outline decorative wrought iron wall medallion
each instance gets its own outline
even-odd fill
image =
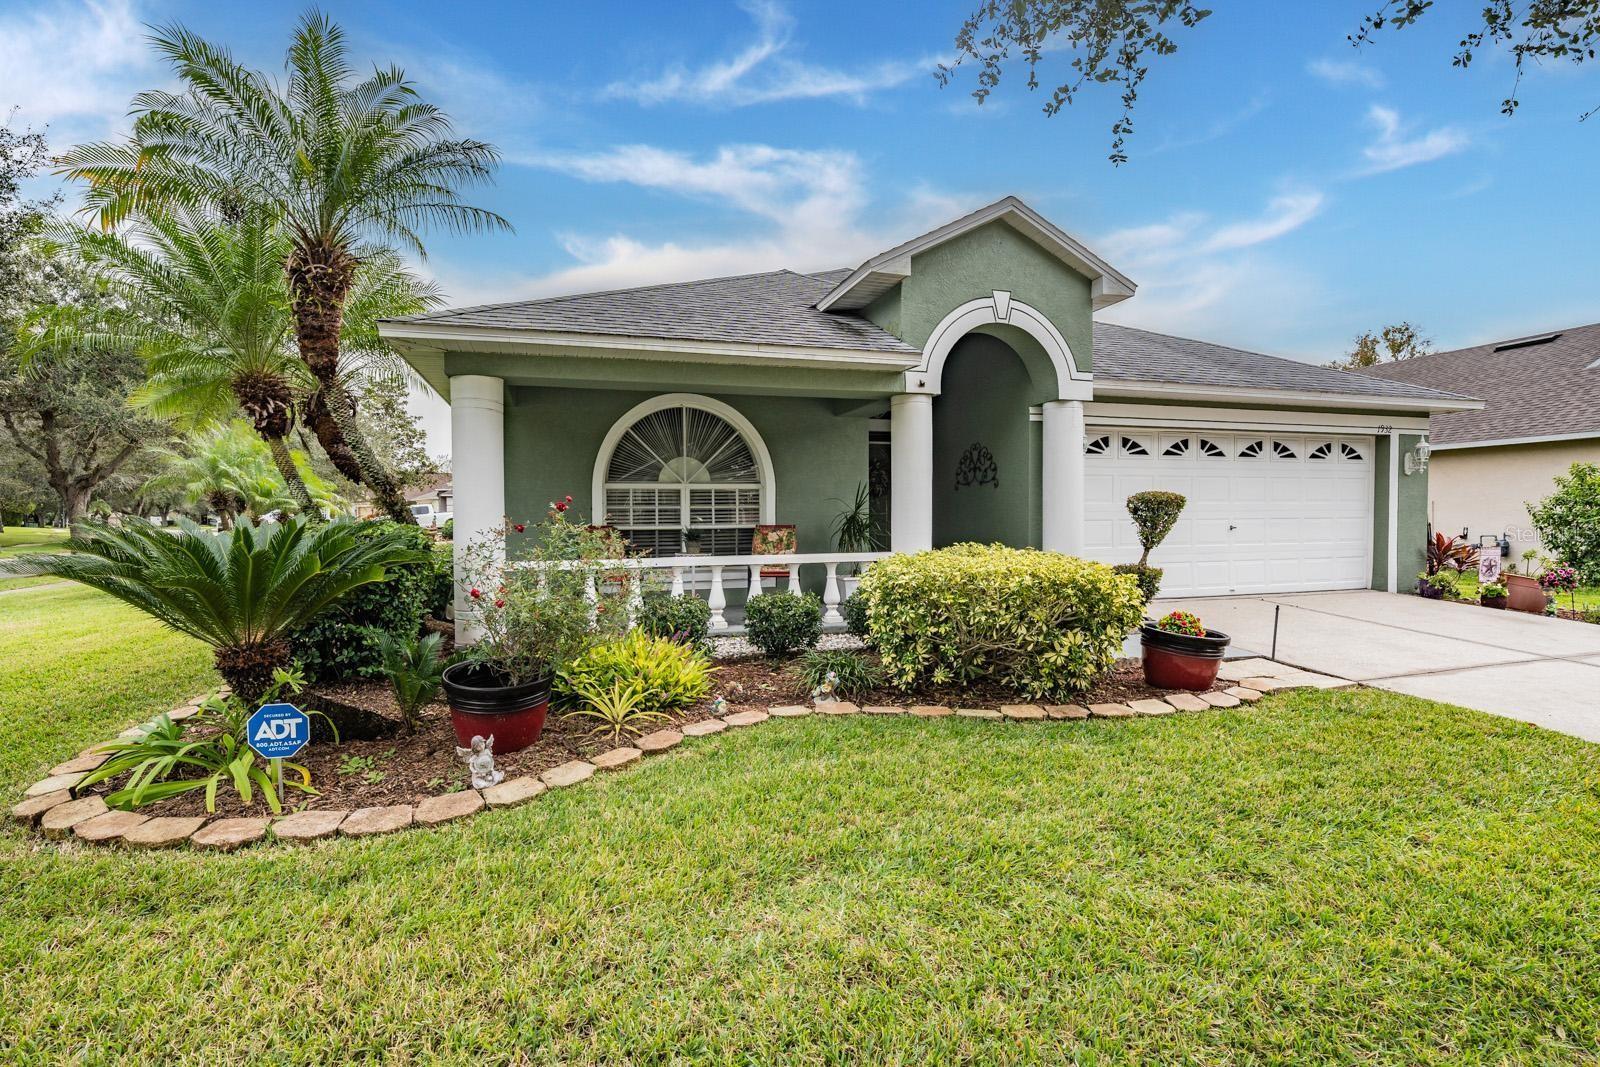
[[[955,489],[958,490],[963,487],[988,485],[998,489],[998,470],[996,461],[988,448],[980,443],[974,442],[963,453],[958,463],[956,474]]]

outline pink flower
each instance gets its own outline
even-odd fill
[[[566,503],[570,504],[573,498],[570,494],[567,494],[564,499]]]

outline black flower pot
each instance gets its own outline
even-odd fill
[[[494,750],[499,753],[515,752],[534,744],[540,737],[547,717],[551,678],[548,674],[528,682],[513,684],[491,668],[479,663],[463,662],[449,666],[443,673],[442,684],[451,709],[452,723],[459,743],[466,748],[474,736],[494,737]]]
[[[1214,685],[1220,663],[1231,640],[1230,635],[1209,629],[1203,637],[1160,630],[1154,623],[1146,622],[1140,627],[1143,665],[1147,684],[1160,688],[1199,691],[1210,689]]]

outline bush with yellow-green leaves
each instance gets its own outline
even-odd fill
[[[1135,577],[1116,574],[1108,566],[1055,553],[995,545],[959,544],[945,549],[891,557],[874,564],[864,577],[859,590],[867,605],[871,638],[889,678],[897,687],[994,679],[1035,700],[1063,700],[1086,689],[1112,666],[1127,635],[1141,623],[1144,601]]]

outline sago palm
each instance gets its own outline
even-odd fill
[[[391,534],[356,536],[360,525],[344,519],[316,526],[299,517],[259,527],[244,520],[229,531],[213,534],[184,519],[179,535],[138,522],[122,528],[80,525],[64,546],[68,553],[31,555],[0,562],[0,573],[58,576],[100,589],[212,647],[218,671],[240,697],[253,704],[273,685],[274,671],[292,666],[288,635],[355,588],[387,579],[390,567],[421,562],[427,553],[404,546]]]
[[[368,487],[397,521],[413,521],[396,479],[370,450],[355,423],[355,401],[340,376],[340,343],[347,303],[361,262],[372,254],[370,244],[397,242],[423,253],[421,231],[431,224],[461,231],[510,227],[500,215],[462,202],[460,189],[488,180],[499,156],[488,143],[454,137],[449,117],[420,97],[398,68],[378,69],[360,79],[348,56],[343,32],[317,11],[303,16],[287,53],[284,85],[236,62],[229,52],[178,26],[156,31],[153,43],[172,65],[182,90],[141,92],[133,101],[134,127],[127,141],[80,145],[61,158],[61,172],[88,183],[87,204],[108,227],[132,217],[165,215],[180,205],[205,205],[229,218],[254,210],[273,212],[281,220],[291,245],[285,259],[299,353],[319,384],[304,415],[340,472]]]

